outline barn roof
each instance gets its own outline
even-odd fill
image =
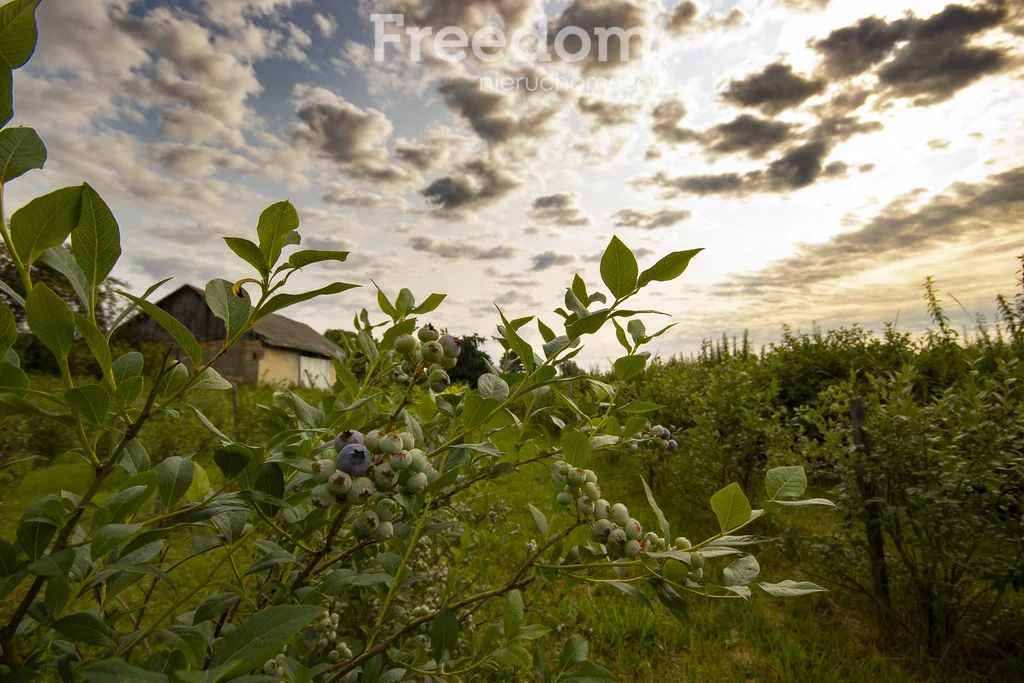
[[[251,332],[268,346],[290,349],[333,357],[339,353],[339,347],[307,324],[276,314],[270,314],[257,322]],[[182,290],[190,290],[205,300],[205,291],[201,288],[187,284],[165,297],[161,302],[176,295]]]

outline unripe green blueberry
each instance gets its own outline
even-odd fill
[[[380,453],[379,443],[380,439],[383,435],[382,431],[374,429],[366,434],[364,440],[364,445],[373,453]]]
[[[339,624],[340,620],[340,616],[339,614],[335,612],[330,615],[330,620],[332,624],[336,627]]]
[[[687,550],[692,547],[691,541],[685,537],[676,537],[674,544],[676,549],[681,550]]]
[[[669,442],[664,440],[659,440],[655,441],[657,449],[666,452],[669,448]]]
[[[430,374],[428,378],[428,386],[430,390],[436,393],[440,393],[445,391],[450,386],[451,382],[450,377],[443,371],[435,371]]]
[[[424,361],[428,363],[438,363],[444,356],[444,349],[438,341],[428,341],[421,346],[421,354]]]
[[[323,484],[328,482],[331,476],[336,470],[336,465],[333,459],[323,459],[312,462],[311,467],[312,481],[316,484]]]
[[[586,515],[592,515],[594,511],[594,501],[585,496],[580,496],[577,501],[577,507],[581,514]]]
[[[594,514],[597,519],[609,519],[611,512],[611,504],[606,500],[600,499],[595,502],[595,510]]]
[[[340,660],[340,655],[339,651],[335,649],[330,651],[327,656],[328,660],[332,663],[334,663]]]
[[[402,439],[403,449],[408,450],[414,448],[416,444],[415,436],[410,432],[404,431],[399,434],[399,437]]]
[[[392,432],[384,435],[380,438],[379,447],[382,452],[388,454],[394,454],[403,449],[404,444],[400,436],[396,433]]]
[[[423,491],[428,484],[427,475],[421,471],[417,473],[413,474],[405,484],[405,490],[412,494],[417,494]]]
[[[704,573],[702,567],[698,567],[691,570],[690,575],[691,579],[696,582],[700,582],[703,578]]]
[[[629,539],[634,540],[639,539],[643,534],[643,529],[641,524],[634,518],[630,518],[623,527]]]
[[[391,522],[396,518],[399,509],[397,504],[392,498],[383,498],[378,501],[375,507],[375,511],[379,519],[383,522]]]
[[[345,659],[348,659],[352,657],[352,653],[350,649],[347,644],[343,643],[339,645],[338,650],[341,657]]]
[[[600,500],[600,488],[597,483],[588,481],[583,487],[583,492],[585,496],[596,503],[596,501]]]
[[[376,485],[382,489],[391,489],[397,483],[398,473],[392,468],[390,464],[385,462],[378,465],[374,468],[374,480]]]
[[[337,634],[336,630],[330,630],[327,635],[327,639],[331,641],[335,641],[337,638]]]
[[[273,675],[277,673],[278,667],[278,663],[273,659],[269,659],[264,665],[263,669],[264,673],[269,675]]]
[[[569,505],[573,504],[574,500],[571,491],[567,485],[565,489],[556,496],[556,502],[561,505]]]
[[[438,339],[440,335],[438,331],[429,323],[421,327],[417,336],[421,342],[425,342],[434,341]]]
[[[405,470],[411,465],[412,459],[408,451],[402,450],[397,453],[392,455],[389,461],[392,468],[397,471]]]
[[[462,340],[447,334],[440,336],[438,341],[443,348],[444,357],[456,358],[460,355],[462,344]]]
[[[584,470],[585,480],[586,483],[597,483],[598,479],[596,473],[593,471],[588,469]]]
[[[665,429],[662,425],[656,425],[651,428],[651,430],[656,437],[660,438],[662,434]]]
[[[625,545],[623,549],[625,556],[633,559],[639,555],[641,548],[640,543],[635,539],[630,539]]]
[[[611,509],[611,515],[614,522],[620,526],[625,527],[630,520],[629,512],[625,505],[616,502]]]
[[[627,447],[626,452],[631,455],[636,455],[639,451],[639,446],[635,443],[630,443]]]
[[[338,471],[333,473],[329,479],[329,485],[333,493],[337,496],[343,496],[349,491],[352,485],[352,477],[346,473],[341,471]]]
[[[616,548],[621,551],[629,540],[624,530],[619,528],[615,528],[609,533],[608,540],[608,545]]]
[[[691,555],[691,567],[702,568],[705,566],[705,560],[703,556],[698,552],[692,552]]]
[[[658,536],[655,532],[648,532],[644,534],[643,542],[643,546],[651,550],[655,549],[658,545],[660,540]]]
[[[439,476],[439,472],[428,462],[424,474],[426,475],[428,483],[436,481]]]
[[[317,644],[320,649],[326,649],[328,645],[328,641],[326,638],[322,638],[318,640]]]
[[[553,464],[552,468],[555,473],[563,477],[566,477],[571,467],[566,461],[562,460],[558,460]]]
[[[452,369],[457,365],[458,361],[458,357],[453,357],[445,356],[440,362],[441,366],[446,369]]]
[[[352,481],[351,486],[347,492],[346,497],[347,501],[352,504],[365,504],[371,500],[375,491],[375,488],[372,480],[366,477],[357,477]]]
[[[363,511],[353,522],[352,529],[355,534],[360,537],[367,537],[374,533],[380,524],[379,519],[375,513],[371,511]]]
[[[438,363],[432,363],[426,370],[426,374],[429,376],[432,372],[437,371],[442,371],[445,369],[442,364]]]
[[[668,547],[667,539],[660,537],[659,536],[657,544],[657,549],[662,552],[666,551]]]
[[[598,519],[595,522],[591,530],[591,539],[600,544],[604,544],[608,542],[609,535],[610,535],[614,528],[610,520],[606,519]]]
[[[427,469],[428,463],[422,450],[418,449],[413,449],[408,451],[410,458],[410,464],[408,469],[413,473],[417,473],[425,471]]]
[[[394,342],[394,350],[402,355],[411,353],[415,350],[417,342],[413,336],[408,334],[404,334],[397,336]]]
[[[310,495],[310,502],[317,507],[327,507],[335,504],[336,498],[328,484],[319,484],[312,489]]]
[[[378,526],[373,535],[374,540],[378,542],[385,542],[393,536],[394,531],[392,522],[386,521],[381,521]]]
[[[574,468],[569,470],[567,476],[567,480],[570,485],[576,488],[582,487],[586,480],[585,470],[578,468]]]

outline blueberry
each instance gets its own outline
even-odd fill
[[[586,481],[585,471],[579,468],[569,469],[567,476],[568,483],[575,488],[581,487]]]
[[[372,499],[375,489],[373,482],[368,477],[358,477],[353,480],[351,486],[347,492],[346,497],[347,501],[352,504],[364,504],[368,502]]]
[[[364,445],[373,453],[379,452],[379,443],[380,439],[383,434],[380,430],[372,430],[366,434]]]
[[[598,519],[595,522],[591,530],[591,539],[598,543],[603,544],[608,542],[609,536],[614,528],[612,523],[607,519]]]
[[[692,552],[691,555],[691,567],[702,568],[704,567],[705,563],[704,557],[698,552]]]
[[[639,446],[635,443],[629,443],[626,449],[627,454],[634,455],[639,452]]]
[[[352,485],[352,477],[347,473],[342,471],[334,472],[329,479],[329,485],[332,491],[338,496],[344,495],[348,492]]]
[[[446,369],[451,369],[455,367],[458,363],[458,359],[454,357],[445,356],[440,362],[441,366]]]
[[[565,477],[568,473],[571,467],[567,462],[563,460],[559,460],[554,463],[552,467],[553,471],[560,476]]]
[[[278,663],[273,659],[269,659],[264,665],[263,669],[264,673],[269,675],[273,675],[277,673],[278,667]]]
[[[399,509],[397,504],[392,498],[383,498],[376,503],[375,511],[379,519],[386,522],[391,522],[396,518]]]
[[[323,484],[328,482],[330,477],[336,470],[336,465],[334,460],[328,459],[314,461],[311,466],[312,481],[316,484]]]
[[[425,343],[424,343],[421,349],[421,355],[424,362],[431,363],[438,363],[444,356],[444,349],[439,341],[430,341]]]
[[[620,552],[629,540],[624,530],[615,527],[609,534],[608,539],[608,546],[616,548]]]
[[[405,489],[408,493],[417,494],[423,491],[428,484],[427,475],[421,471],[412,475],[405,484]]]
[[[601,498],[599,484],[592,482],[587,482],[583,487],[583,492],[585,496],[595,503]]]
[[[429,323],[420,328],[418,332],[418,337],[421,342],[435,341],[440,337],[439,332]]]
[[[668,442],[668,449],[670,452],[674,452],[678,450],[678,445],[676,441],[674,439],[670,439]]]
[[[691,579],[696,582],[700,582],[703,578],[704,571],[702,567],[698,567],[691,570],[690,575]]]
[[[330,487],[326,484],[319,484],[312,489],[310,495],[310,502],[316,507],[327,507],[335,504],[336,498]]]
[[[397,471],[401,471],[406,469],[410,466],[412,459],[408,451],[402,450],[397,453],[390,456],[390,461],[389,461],[392,468]]]
[[[594,514],[597,519],[609,519],[611,512],[611,504],[606,500],[600,499],[595,502],[595,510]]]
[[[561,505],[569,505],[573,504],[574,499],[571,491],[567,485],[565,489],[556,496],[556,502]]]
[[[665,451],[670,448],[669,442],[664,440],[659,439],[655,441],[656,447],[660,450]]]
[[[611,509],[611,513],[613,521],[620,526],[624,527],[630,520],[629,512],[625,505],[616,502]]]
[[[451,380],[447,373],[442,370],[430,373],[428,380],[428,386],[433,392],[438,393],[444,392],[451,385]]]
[[[337,457],[337,468],[353,476],[360,476],[371,466],[371,457],[369,452],[364,445],[356,444],[349,444],[342,449]]]
[[[623,527],[629,539],[634,540],[639,539],[643,533],[643,529],[641,524],[636,519],[630,518]]]
[[[374,480],[377,486],[382,489],[391,489],[397,482],[398,475],[397,471],[393,470],[390,464],[386,463],[381,463],[374,468]]]
[[[664,428],[661,433],[661,438],[666,441],[667,441],[671,439],[671,431],[666,428]]]
[[[369,511],[364,511],[357,516],[352,525],[353,532],[358,536],[363,537],[367,537],[374,533],[380,525],[380,521],[375,512]]]
[[[588,470],[584,470],[585,480],[586,483],[597,483],[598,479],[596,473],[591,470],[587,469]]]
[[[584,515],[592,515],[594,511],[594,501],[585,496],[580,496],[577,501],[577,507],[580,513]]]
[[[439,472],[435,469],[433,465],[428,462],[424,474],[426,475],[428,483],[436,481],[439,476]]]
[[[692,547],[691,543],[688,538],[682,537],[677,537],[674,542],[676,549],[681,550],[687,550]]]
[[[630,539],[625,545],[623,549],[624,553],[626,557],[633,558],[637,557],[640,553],[641,547],[638,541],[634,539]]]
[[[418,341],[411,335],[405,334],[397,336],[394,342],[394,348],[397,353],[404,354],[412,353],[415,349]]]
[[[359,431],[353,430],[344,430],[337,435],[334,442],[335,451],[340,453],[345,446],[353,444],[364,445],[364,437]]]
[[[402,450],[404,446],[402,438],[396,433],[392,432],[382,436],[379,443],[379,447],[382,452],[388,454],[394,454]]]
[[[660,437],[663,432],[665,431],[665,427],[661,425],[655,425],[651,430],[656,437]]]
[[[656,549],[659,545],[660,539],[656,533],[652,532],[648,532],[644,534],[643,541],[643,547],[648,550],[652,550]]]
[[[408,452],[410,459],[410,464],[408,468],[412,473],[424,472],[428,466],[427,460],[422,450],[418,449],[413,449]]]
[[[380,521],[373,535],[374,540],[378,542],[385,542],[393,536],[394,531],[392,522],[387,521]]]
[[[439,341],[443,349],[444,356],[452,358],[457,358],[461,352],[462,340],[447,334],[440,337]]]
[[[410,432],[406,431],[399,434],[399,435],[403,443],[403,448],[407,450],[414,448],[416,444],[415,436]]]
[[[445,371],[443,365],[439,363],[433,363],[426,369],[426,373],[428,376],[432,373],[436,371]]]

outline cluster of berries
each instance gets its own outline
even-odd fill
[[[327,660],[332,663],[342,660],[346,660],[352,657],[352,650],[342,639],[337,630],[340,619],[339,612],[325,610],[316,626],[319,637],[317,644],[319,651],[325,654]]]
[[[636,454],[639,450],[640,443],[644,443],[657,451],[664,451],[675,452],[678,448],[678,444],[672,437],[670,430],[660,425],[651,426],[649,422],[647,427],[633,437],[627,448],[628,454]]]
[[[333,445],[337,454],[336,459],[321,459],[313,462],[311,468],[312,480],[315,485],[311,491],[310,500],[315,507],[359,505],[363,508],[352,523],[352,531],[356,536],[384,542],[394,534],[393,521],[400,512],[399,504],[390,496],[392,491],[400,491],[413,496],[421,494],[429,483],[437,479],[438,473],[422,451],[415,447],[416,441],[413,433],[373,430],[364,435],[355,430],[344,430],[337,435]]]
[[[431,391],[438,393],[445,391],[452,382],[446,371],[455,367],[462,345],[462,340],[447,334],[442,335],[430,324],[426,324],[418,331],[416,336],[408,334],[399,335],[394,342],[394,351],[406,357],[401,366],[403,375],[399,377],[399,381],[409,381],[410,376],[414,381],[417,370],[426,366],[427,384]]]

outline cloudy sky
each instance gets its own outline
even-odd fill
[[[777,338],[781,326],[864,324],[875,329],[898,316],[905,330],[923,325],[922,280],[931,274],[971,312],[991,313],[994,295],[1013,292],[1017,253],[1024,252],[1024,5],[1020,1],[840,0],[382,0],[46,0],[39,9],[40,43],[33,62],[15,75],[16,122],[37,128],[51,153],[45,171],[28,174],[10,188],[8,212],[36,194],[87,179],[115,209],[126,249],[117,274],[139,291],[163,276],[200,285],[212,277],[244,277],[220,236],[251,236],[260,208],[285,197],[298,205],[306,247],[352,249],[348,264],[312,266],[290,281],[304,290],[337,278],[365,287],[291,311],[319,329],[350,324],[354,310],[373,304],[372,278],[392,295],[405,285],[421,298],[434,291],[450,294],[434,321],[458,333],[493,332],[496,301],[509,317],[539,313],[550,326],[574,272],[597,285],[599,254],[614,233],[635,250],[643,267],[670,250],[705,247],[683,279],[651,287],[643,303],[670,313],[681,324],[658,341],[661,355],[694,351],[703,337],[750,330],[757,343]],[[449,62],[431,37],[415,42],[403,29],[463,28],[470,37],[486,28],[548,30],[547,62],[495,47]],[[644,28],[652,39],[622,52],[613,37],[609,60],[598,60],[596,45],[578,61],[567,61],[553,50],[556,33],[569,26],[593,36],[597,27]],[[383,61],[375,60],[373,13],[401,14],[404,28],[389,23]],[[589,343],[582,362],[605,362],[618,348],[611,333]],[[519,90],[487,90],[480,79],[514,78]],[[563,47],[570,53],[583,45],[570,34]],[[950,301],[960,324],[969,318]]]

